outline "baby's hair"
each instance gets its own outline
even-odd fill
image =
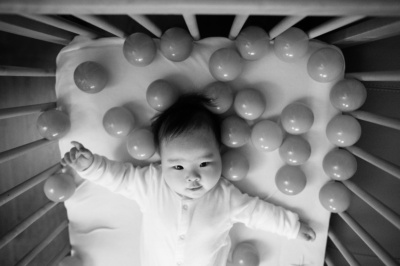
[[[220,133],[221,131],[220,127],[221,123],[220,117],[207,108],[213,106],[212,100],[203,94],[201,93],[188,93],[180,96],[174,104],[164,111],[154,117],[151,125],[154,136],[154,140],[155,146],[159,149],[163,141],[170,141],[179,136],[190,133],[196,130],[203,129],[209,129],[214,135],[218,145],[221,145]]]

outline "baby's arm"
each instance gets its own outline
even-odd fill
[[[300,239],[308,241],[314,241],[316,238],[316,234],[314,230],[308,225],[300,221],[300,227],[299,232],[297,236],[297,239]]]
[[[60,163],[64,166],[69,166],[78,172],[83,171],[90,167],[94,160],[94,156],[91,151],[85,148],[81,143],[74,141],[70,142],[74,147],[68,152],[65,154]]]

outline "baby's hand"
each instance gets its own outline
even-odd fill
[[[91,151],[85,148],[82,144],[78,142],[72,141],[71,144],[75,146],[70,151],[66,153],[61,161],[62,166],[67,166],[67,165],[71,167],[75,170],[79,172],[80,171],[86,170],[93,162],[94,161],[94,157]]]
[[[298,234],[297,239],[300,239],[308,241],[314,241],[316,237],[316,234],[312,228],[302,222],[300,222],[300,229]]]

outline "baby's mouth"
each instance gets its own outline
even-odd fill
[[[198,186],[196,187],[188,188],[188,190],[195,191],[199,190],[203,187],[202,186]]]

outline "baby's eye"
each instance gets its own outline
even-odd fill
[[[211,163],[207,162],[202,162],[200,165],[200,167],[205,167],[209,165]]]
[[[177,165],[172,167],[176,170],[183,170],[183,167],[181,165]]]

